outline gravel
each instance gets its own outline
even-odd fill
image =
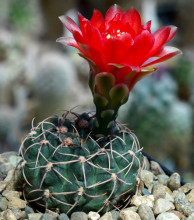
[[[81,212],[75,212],[68,216],[64,213],[56,213],[46,209],[45,214],[32,209],[22,196],[22,192],[17,191],[17,176],[18,172],[15,168],[21,159],[16,152],[6,152],[0,155],[0,220],[68,220],[144,220],[188,220],[194,220],[194,183],[187,183],[181,187],[180,175],[178,173],[174,173],[170,176],[166,175],[158,163],[154,161],[150,162],[147,159],[147,170],[141,171],[140,186],[138,193],[132,197],[131,202],[129,206],[119,211],[115,210],[105,213],[103,216],[96,212],[91,211],[87,213]]]

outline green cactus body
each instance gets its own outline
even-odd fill
[[[21,178],[24,184],[24,195],[28,201],[47,209],[58,210],[69,214],[73,211],[93,211],[104,212],[120,206],[122,197],[129,200],[131,194],[135,193],[138,182],[138,176],[142,167],[142,156],[137,139],[134,134],[119,124],[115,124],[115,128],[110,136],[97,138],[92,131],[92,123],[93,119],[86,113],[79,115],[68,112],[61,117],[55,116],[45,120],[32,129],[23,142],[20,151],[23,158],[23,162],[21,168]],[[68,119],[67,115],[75,116],[73,120]]]

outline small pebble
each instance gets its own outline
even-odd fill
[[[12,197],[9,201],[8,204],[8,208],[9,208],[12,209],[10,208],[24,209],[26,206],[26,201],[25,201],[21,199],[16,197]]]
[[[140,205],[145,204],[152,208],[154,203],[154,196],[152,195],[148,195],[150,196],[133,196],[132,201],[131,199],[131,204],[136,206],[138,207]]]
[[[119,215],[121,214],[117,211],[113,210],[112,212],[111,210],[112,219],[115,220],[119,220]]]
[[[27,205],[26,204],[25,211],[26,215],[33,213],[34,213],[34,210],[32,208]]]
[[[154,176],[153,173],[147,170],[142,170],[141,173],[141,180],[142,180],[148,189],[149,185],[153,183]]]
[[[145,167],[143,168],[146,170],[150,170],[150,163],[147,157],[145,155],[143,158],[143,162]]]
[[[161,214],[157,216],[156,220],[180,220],[175,214],[167,212],[165,212],[161,213]]]
[[[1,192],[5,189],[6,185],[6,182],[4,181],[0,181],[0,192]]]
[[[3,163],[0,167],[0,172],[6,175],[7,175],[7,173],[11,170],[13,170],[14,166],[12,164],[8,163]]]
[[[138,209],[138,213],[141,219],[142,220],[155,220],[154,214],[151,208],[148,206],[144,204],[145,205],[140,205]]]
[[[63,213],[58,216],[58,220],[69,220],[69,217],[64,213]]]
[[[179,219],[182,219],[184,216],[182,213],[176,210],[173,210],[169,212],[172,213],[176,215]]]
[[[111,212],[107,212],[98,220],[112,220],[112,216]]]
[[[157,215],[163,212],[164,212],[175,209],[175,207],[172,202],[169,202],[169,201],[165,199],[160,198],[157,200],[156,201],[153,208],[154,214]]]
[[[180,199],[176,199],[175,201],[175,205],[176,209],[182,213],[186,216],[190,216],[194,211],[194,206],[191,205],[191,204],[184,200]]]
[[[19,219],[23,217],[24,215],[24,214],[20,209],[12,208],[11,210],[16,218]]]
[[[157,176],[158,180],[158,182],[164,185],[167,185],[167,182],[169,178],[170,177],[164,174],[161,174]]]
[[[142,195],[146,195],[146,196],[150,195],[150,193],[146,188],[142,188],[141,193],[142,191]]]
[[[47,213],[45,213],[41,216],[40,220],[57,220],[57,217],[53,216],[54,215]]]
[[[17,219],[13,213],[10,209],[6,209],[8,210],[4,211],[3,218],[4,216],[3,220],[17,220]]]
[[[181,187],[180,179],[180,175],[177,173],[173,173],[169,178],[167,182],[167,186],[173,191],[179,189],[180,185]]]
[[[83,212],[76,212],[72,213],[72,214],[70,219],[73,220],[88,220],[87,214]]]
[[[190,190],[194,189],[194,183],[186,183],[186,184],[182,186],[177,190],[182,191],[185,193],[188,193]]]
[[[133,220],[131,219],[136,220],[141,220],[140,216],[135,212],[130,210],[127,210],[123,209],[122,211],[121,209],[120,216],[120,220]]]
[[[137,206],[131,206],[129,207],[124,209],[127,210],[128,210],[132,211],[137,212],[138,208]]]
[[[90,211],[88,214],[88,219],[93,220],[97,220],[101,217],[100,216],[97,212]]]
[[[7,209],[8,205],[8,200],[4,197],[0,196],[0,211],[5,211]]]
[[[150,165],[152,173],[157,176],[157,175],[161,174],[165,174],[165,173],[161,167],[158,163],[154,161],[150,161]]]
[[[186,219],[189,220],[194,220],[194,213],[193,213]]]
[[[16,191],[4,190],[2,194],[2,195],[8,199],[9,200],[13,197],[15,197],[20,198],[21,194],[20,192]]]
[[[173,190],[172,196],[174,199],[175,200],[179,199],[184,200],[186,199],[185,193],[183,191],[179,191],[175,190],[174,192]]]
[[[191,192],[189,192],[186,196],[186,201],[188,201],[190,203],[192,203],[190,204],[194,206],[194,189],[192,189]]]
[[[32,213],[28,215],[28,219],[31,220],[40,220],[40,219],[43,214],[41,213]]]

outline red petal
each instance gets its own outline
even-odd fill
[[[104,18],[102,14],[97,10],[94,10],[93,15],[91,19],[91,24],[97,28],[99,29],[103,22],[104,22]]]
[[[60,16],[59,18],[67,29],[72,33],[75,32],[77,32],[81,34],[81,32],[78,26],[77,25],[70,17],[66,16]]]
[[[153,46],[154,42],[154,38],[153,35],[146,30],[141,33],[141,34],[136,37],[133,45],[129,51],[125,59],[126,64],[134,66],[138,66],[142,65],[143,62],[145,62],[146,58],[147,55]]]
[[[105,16],[105,20],[107,23],[111,21],[115,16],[115,15],[119,14],[123,14],[123,11],[121,7],[116,4],[115,4],[109,8]]]
[[[89,45],[80,45],[83,49],[84,53],[83,53],[85,57],[89,58],[92,61],[97,65],[95,66],[98,66],[100,72],[106,72],[106,70],[107,70],[105,65],[104,62],[102,55],[102,53],[101,53],[96,49],[92,47]]]
[[[177,31],[177,27],[172,25],[167,27],[170,27],[170,33],[168,38],[166,42],[167,43],[168,42],[173,38]]]
[[[170,34],[170,32],[171,28],[168,26],[164,27],[163,27],[157,30],[154,34],[155,42],[153,47],[149,55],[147,56],[151,56],[155,54],[166,42]]]
[[[72,46],[76,48],[81,51],[82,51],[82,50],[75,40],[73,39],[75,38],[67,37],[60,37],[62,38],[58,38],[56,41],[65,45]]]
[[[90,21],[89,20],[85,20],[84,22],[84,26],[82,31],[83,37],[85,41],[85,43],[98,50],[101,50],[102,46],[102,37],[98,29],[91,25]]]
[[[89,20],[84,17],[79,13],[78,14],[78,18],[81,31],[83,34],[85,27],[85,22]]]
[[[124,15],[123,20],[125,20],[126,19],[128,23],[129,21],[130,26],[132,27],[136,34],[137,36],[140,26],[141,28],[141,17],[139,13],[136,9],[129,9],[131,10],[127,10]]]
[[[183,53],[178,49],[174,47],[169,46],[165,46],[156,54],[157,58],[158,56],[159,58],[151,62],[144,65],[142,66],[144,67],[152,65],[158,63],[162,62],[178,54],[179,54]]]
[[[144,25],[142,27],[143,30],[149,30],[147,31],[151,32],[150,27],[151,29],[151,20],[149,21]]]
[[[73,34],[74,38],[77,42],[81,44],[85,44],[85,40],[82,35],[83,34],[77,33],[79,32],[74,32]]]
[[[131,47],[133,43],[133,39],[132,39],[131,35],[126,33],[127,34],[125,34],[119,38],[115,37],[109,39],[105,39],[104,42],[104,46],[103,50],[104,60],[106,60],[107,63],[111,63],[122,64],[124,59],[125,59],[128,51]]]

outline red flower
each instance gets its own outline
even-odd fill
[[[58,42],[67,45],[72,46],[78,49],[83,57],[88,60],[89,64],[96,68],[93,74],[104,72],[112,73],[115,78],[115,84],[123,83],[127,85],[129,90],[130,91],[137,81],[156,70],[152,65],[166,60],[180,53],[179,49],[169,46],[164,46],[164,44],[171,40],[174,36],[177,30],[176,26],[167,26],[161,28],[154,33],[151,33],[150,29],[151,25],[151,21],[149,21],[144,25],[141,24],[141,18],[137,10],[131,9],[125,12],[117,5],[110,7],[104,18],[102,14],[95,9],[91,20],[86,19],[80,14],[78,14],[80,29],[70,17],[60,17],[60,18],[67,29],[72,33],[73,37],[67,38],[63,37],[58,39]]]

